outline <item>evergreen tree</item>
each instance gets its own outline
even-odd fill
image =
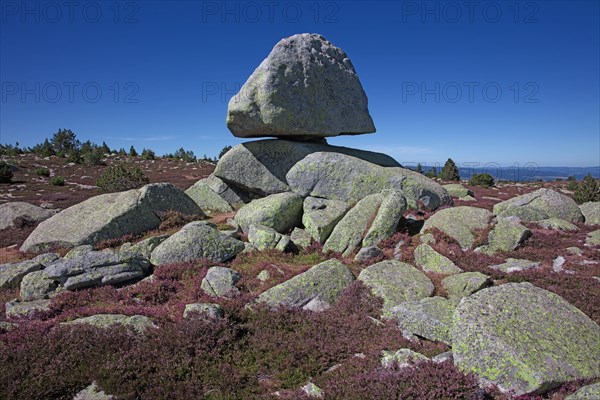
[[[129,154],[132,157],[137,157],[138,155],[138,154],[133,145],[130,147]]]
[[[437,177],[437,170],[435,166],[433,166],[426,174],[427,177],[429,178],[433,178]]]
[[[59,129],[58,132],[53,135],[51,142],[53,149],[58,156],[64,157],[75,151],[79,150],[81,145],[75,134],[69,129]]]
[[[600,201],[600,189],[596,180],[589,173],[581,182],[578,186],[574,194],[574,199],[576,203],[581,204],[592,201]]]
[[[232,146],[225,146],[220,152],[218,157],[219,159],[223,157],[228,151],[232,149]]]
[[[110,154],[111,152],[111,150],[105,142],[103,141],[101,148],[100,148],[103,154]]]
[[[439,174],[440,179],[448,181],[459,181],[460,179],[459,171],[454,162],[451,158],[449,158],[442,169],[440,175]]]
[[[423,171],[421,163],[418,163],[415,171],[421,174],[423,174]]]

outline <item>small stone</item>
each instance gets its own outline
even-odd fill
[[[570,247],[566,248],[567,252],[572,255],[581,255],[583,254],[583,250],[577,247]]]
[[[269,271],[267,270],[261,270],[257,276],[257,279],[262,282],[265,282],[271,279],[271,275]]]
[[[410,367],[412,363],[417,364],[423,362],[429,361],[429,358],[421,354],[408,349],[403,348],[396,351],[382,351],[381,363],[384,367],[389,368],[396,363],[399,368],[403,368]]]
[[[363,247],[357,254],[354,260],[360,262],[364,262],[383,256],[383,251],[377,247],[375,246],[371,246],[367,247]]]
[[[113,400],[115,396],[108,395],[98,387],[95,382],[90,385],[76,394],[73,400]]]
[[[537,268],[541,265],[537,262],[521,259],[507,258],[504,263],[496,265],[489,266],[489,268],[501,271],[502,272],[509,273],[523,271],[531,269]]]
[[[577,231],[580,229],[576,225],[568,221],[562,219],[556,218],[545,219],[537,222],[537,223],[544,228],[549,229],[567,231]]]
[[[148,316],[137,315],[129,316],[121,314],[97,314],[91,316],[79,318],[68,322],[61,323],[61,325],[68,325],[87,324],[102,328],[109,328],[115,325],[120,325],[132,328],[139,333],[142,333],[150,328],[157,328],[157,327]]]
[[[239,293],[239,289],[234,285],[241,279],[241,275],[237,272],[228,268],[215,266],[210,268],[201,283],[201,289],[210,296],[221,297],[233,297]]]
[[[465,272],[459,274],[448,276],[442,280],[442,286],[448,294],[449,299],[453,304],[457,305],[463,297],[466,297],[484,288],[492,285],[492,281],[490,277],[479,272]]]
[[[13,300],[5,304],[5,309],[6,319],[29,318],[33,316],[38,313],[48,311],[50,310],[50,300],[39,300],[23,302],[19,302],[18,300]]]
[[[448,351],[437,355],[432,358],[432,361],[436,363],[440,363],[448,361],[451,362],[453,361],[453,355],[452,351]]]
[[[308,382],[304,387],[303,385],[302,390],[308,397],[313,398],[324,398],[324,391],[312,382]]]
[[[584,386],[571,395],[566,397],[565,400],[596,400],[600,399],[600,382],[593,384]]]
[[[463,272],[463,270],[458,267],[448,258],[436,252],[433,248],[426,244],[421,244],[414,251],[415,264],[424,270],[422,271],[449,275]]]
[[[28,301],[46,299],[50,293],[56,290],[57,286],[55,282],[47,277],[43,270],[41,271],[37,271],[30,273],[23,278],[20,287],[19,296],[22,301]]]
[[[224,311],[220,305],[209,303],[194,303],[192,304],[187,304],[184,311],[183,316],[185,318],[190,318],[194,316],[194,315],[204,317],[211,319],[218,319],[224,317]]]
[[[311,235],[303,229],[299,228],[294,228],[290,236],[292,243],[296,246],[300,248],[306,248],[310,246],[312,239]]]

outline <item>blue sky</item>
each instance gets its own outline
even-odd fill
[[[112,147],[149,147],[162,154],[183,146],[199,155],[216,156],[222,147],[242,143],[224,126],[228,100],[281,38],[303,32],[320,33],[347,53],[355,66],[369,100],[369,108],[377,129],[377,134],[332,138],[329,143],[386,152],[402,163],[445,161],[450,156],[458,163],[498,163],[502,165],[579,166],[600,166],[600,9],[598,1],[399,1],[389,2],[357,1],[272,1],[268,2],[208,1],[130,1],[26,2],[1,0],[0,5],[0,142],[31,146],[62,128],[71,128],[80,139],[107,143]]]

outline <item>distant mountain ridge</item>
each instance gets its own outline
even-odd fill
[[[550,181],[558,178],[562,179],[566,179],[571,176],[579,180],[590,173],[595,179],[600,179],[600,166],[588,167],[544,167],[532,165],[503,167],[497,166],[479,167],[463,166],[457,165],[460,173],[461,179],[469,179],[473,174],[486,173],[490,174],[497,180],[522,181],[532,181],[541,179],[545,181]],[[432,166],[422,165],[423,172],[427,172]],[[444,163],[435,165],[439,174]],[[411,164],[410,169],[416,169]]]

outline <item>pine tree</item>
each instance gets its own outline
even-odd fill
[[[105,142],[103,141],[101,148],[102,153],[105,154],[110,154],[111,152],[111,150]]]
[[[435,166],[433,166],[426,174],[427,177],[429,178],[433,178],[437,177],[437,170]]]
[[[595,179],[589,174],[584,177],[580,184],[578,186],[574,194],[574,199],[576,203],[581,204],[592,201],[600,201],[600,189]]]
[[[138,155],[138,154],[133,145],[130,147],[129,154],[132,157],[137,157]]]
[[[452,181],[459,181],[460,179],[459,171],[454,162],[450,157],[446,162],[439,176],[441,180]]]
[[[421,174],[423,174],[423,171],[421,163],[418,163],[415,171]]]

